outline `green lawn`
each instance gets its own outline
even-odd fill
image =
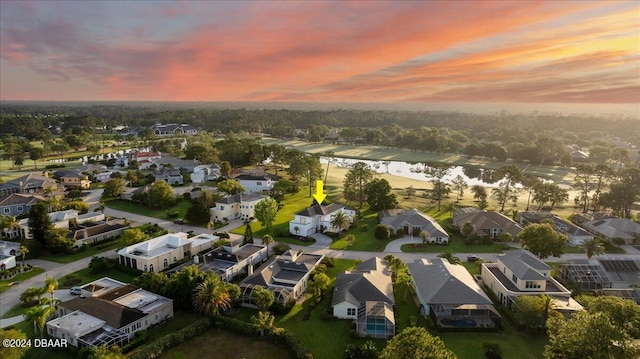
[[[271,234],[277,242],[281,242],[299,244],[305,245],[303,242],[287,237],[276,236],[275,233],[279,231],[283,233],[289,233],[289,221],[294,220],[294,214],[312,205],[313,200],[309,195],[308,186],[301,186],[300,191],[294,194],[286,195],[282,202],[282,207],[278,212],[271,229]],[[266,228],[258,221],[252,221],[251,226],[254,237],[260,238],[266,234],[267,234]],[[233,233],[243,235],[246,227],[244,225],[231,231]],[[307,242],[306,245],[310,244],[313,242]]]
[[[180,218],[184,219],[187,210],[190,206],[190,202],[187,200],[181,200],[171,207],[164,209],[157,209],[151,208],[130,202],[130,201],[116,199],[114,200],[105,201],[105,206],[113,209],[161,219],[172,220],[172,218],[168,218],[167,213],[169,212],[178,211],[180,214],[175,218]]]
[[[110,250],[115,250],[117,247],[117,241],[114,241],[109,245],[105,247],[99,248],[99,246],[91,247],[83,251],[72,254],[64,255],[66,254],[43,254],[37,257],[40,259],[60,263],[70,263],[87,257],[91,257]]]
[[[10,279],[4,280],[0,280],[0,293],[6,291],[14,283],[21,282],[35,276],[44,272],[44,269],[37,267],[33,267],[32,271],[21,273]]]
[[[362,251],[369,251],[382,252],[389,242],[375,239],[374,235],[377,224],[377,213],[370,210],[365,210],[363,213],[362,219],[358,220],[356,228],[353,228],[343,234],[340,239],[335,240],[330,247],[332,249],[338,249]],[[347,234],[351,234],[355,236],[356,240],[352,247],[348,245],[344,238]],[[362,231],[361,228],[364,224],[368,227],[367,231]]]
[[[459,359],[471,359],[484,358],[484,351],[482,348],[484,342],[491,342],[499,344],[503,352],[503,358],[539,359],[543,357],[544,346],[547,342],[547,336],[531,336],[515,328],[507,319],[503,317],[504,331],[500,333],[496,332],[444,332],[438,334],[448,348],[454,352]]]
[[[262,359],[293,359],[294,357],[286,347],[257,338],[240,336],[226,331],[213,330],[209,330],[204,333],[182,344],[163,352],[161,356],[162,359],[206,359],[229,358]]]

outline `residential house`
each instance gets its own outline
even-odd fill
[[[124,156],[119,156],[121,157],[117,157],[115,162],[114,165],[114,169],[125,168],[127,168],[129,165],[129,160],[128,158]]]
[[[559,271],[559,277],[562,282],[578,287],[584,291],[601,292],[606,289],[625,289],[640,286],[640,258],[594,258],[590,259],[575,260],[570,263],[561,265]]]
[[[512,307],[516,297],[526,295],[539,295],[546,294],[553,298],[559,311],[566,315],[578,310],[582,310],[582,306],[571,298],[571,292],[557,281],[551,277],[551,267],[526,250],[511,250],[497,256],[497,263],[481,263],[481,275],[483,283],[493,292],[501,303],[508,308]]]
[[[624,218],[607,218],[603,219],[589,221],[582,223],[583,228],[601,238],[610,242],[618,238],[623,240],[627,244],[632,244],[636,240],[640,239],[640,224]]]
[[[132,161],[136,161],[138,162],[146,160],[151,161],[162,158],[162,154],[159,152],[153,152],[141,151],[139,152],[135,152],[131,153],[131,159]]]
[[[235,178],[245,189],[245,193],[253,193],[270,194],[273,189],[274,185],[277,181],[276,177],[268,174],[258,175],[243,174],[235,177]]]
[[[11,216],[26,216],[30,211],[31,207],[37,204],[37,203],[45,201],[46,199],[40,195],[30,194],[14,193],[0,198],[0,215]]]
[[[525,225],[533,223],[540,223],[545,219],[552,220],[554,229],[558,232],[566,235],[570,246],[580,246],[586,240],[594,239],[594,235],[588,232],[574,224],[559,217],[549,212],[524,212],[518,213],[517,217],[520,224]]]
[[[337,229],[331,223],[332,219],[339,213],[344,213],[352,224],[356,215],[355,209],[349,207],[341,204],[334,203],[325,206],[321,205],[315,205],[307,208],[295,214],[294,219],[289,222],[290,233],[297,236],[307,237],[317,232],[322,233],[326,231],[331,232],[337,232]]]
[[[111,175],[115,172],[111,171],[104,171],[94,175],[97,182],[106,182],[110,180],[111,179]]]
[[[86,222],[81,222],[69,228],[69,233],[67,237],[75,242],[75,246],[80,247],[87,244],[91,244],[119,236],[123,233],[123,231],[129,227],[129,223],[121,219],[119,220],[105,220]]]
[[[255,287],[261,286],[270,290],[274,293],[275,301],[283,305],[300,297],[307,289],[310,274],[325,257],[322,255],[302,253],[294,250],[290,250],[281,255],[272,257],[255,271],[240,283],[242,304],[251,307],[255,307],[252,300],[252,294]]]
[[[54,338],[66,339],[68,343],[76,347],[91,347],[105,345],[109,347],[116,345],[122,347],[135,337],[135,333],[149,328],[165,321],[174,315],[172,300],[130,284],[126,284],[106,277],[87,284],[82,287],[80,297],[59,304],[56,313],[58,317],[47,322],[46,326],[48,335]]]
[[[155,181],[164,181],[171,185],[180,185],[184,184],[184,178],[180,171],[176,169],[167,168],[163,168],[160,170],[154,170],[153,173]]]
[[[224,281],[231,281],[239,275],[246,273],[249,275],[253,274],[253,266],[262,262],[268,258],[267,253],[267,246],[249,243],[241,246],[242,240],[238,239],[226,245],[218,247],[198,257],[197,262],[201,270],[212,270],[221,277]]]
[[[176,123],[168,124],[164,124],[158,123],[151,126],[150,127],[153,131],[156,136],[162,136],[187,135],[195,135],[199,132],[195,128],[190,125],[186,124],[174,124]]]
[[[84,175],[77,172],[70,172],[60,177],[62,185],[66,188],[90,189],[91,181]]]
[[[254,218],[255,214],[255,205],[267,197],[260,194],[255,193],[253,194],[238,194],[229,196],[221,199],[216,202],[215,207],[210,208],[211,218],[214,222],[229,221],[235,219],[250,220]]]
[[[463,266],[449,263],[448,259],[441,258],[423,259],[407,264],[420,305],[421,314],[431,318],[438,328],[499,328],[501,317],[496,310],[492,302],[479,286],[477,282]]]
[[[119,263],[127,267],[134,268],[145,272],[150,271],[161,271],[166,269],[172,264],[208,249],[212,248],[213,244],[220,237],[208,234],[200,234],[192,238],[188,238],[188,234],[183,232],[167,234],[139,243],[123,248],[118,251]]]
[[[62,211],[52,212],[48,214],[50,220],[54,228],[64,229],[68,229],[70,226],[70,221],[76,221],[79,215],[78,211],[74,210],[66,210]],[[20,237],[27,239],[32,239],[33,237],[30,231],[29,218],[25,218],[18,221],[16,228]],[[104,215],[100,214],[102,217],[104,220]]]
[[[388,227],[395,233],[400,230],[406,235],[410,234],[417,236],[422,233],[426,233],[429,235],[424,239],[430,244],[445,244],[449,242],[449,235],[435,219],[421,212],[415,209],[404,210],[392,209],[379,212],[378,217],[380,223]]]
[[[44,176],[33,174],[29,174],[0,184],[0,198],[16,193],[17,194],[45,195],[49,191],[57,192],[58,186],[55,179]]]
[[[395,335],[394,296],[390,267],[380,258],[375,257],[359,264],[354,270],[344,272],[336,277],[332,300],[332,308],[334,317],[345,319],[351,319],[355,322],[358,335],[362,337],[389,338]]]
[[[510,234],[515,240],[522,229],[522,227],[518,223],[500,213],[496,212],[483,211],[476,208],[470,208],[459,209],[454,213],[453,222],[454,226],[461,230],[465,223],[469,222],[473,225],[474,231],[473,233],[479,236],[483,237],[498,238],[506,233]]]
[[[172,168],[177,169],[184,170],[191,173],[200,163],[196,159],[187,160],[167,155],[161,159],[157,159],[151,160],[156,164],[158,168]]]
[[[221,175],[219,166],[215,165],[199,165],[195,167],[191,176],[191,180],[194,184],[198,184],[205,183],[208,181],[212,181],[218,179]]]

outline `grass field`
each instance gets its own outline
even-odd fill
[[[44,269],[38,267],[34,267],[31,271],[25,273],[21,273],[10,279],[4,280],[0,280],[0,294],[6,290],[14,283],[21,282],[35,276],[44,272]]]
[[[180,200],[174,205],[165,209],[155,209],[140,205],[129,201],[115,199],[117,200],[110,200],[105,202],[105,206],[113,209],[160,219],[172,220],[172,218],[168,218],[167,213],[169,212],[178,211],[179,213],[176,218],[180,218],[184,219],[187,210],[190,206],[190,202],[187,200]]]
[[[286,347],[280,345],[256,338],[240,336],[226,331],[210,330],[185,343],[170,349],[163,353],[161,359],[206,359],[229,358],[258,359],[293,359],[294,357]]]

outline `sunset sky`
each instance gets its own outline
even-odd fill
[[[241,2],[191,1],[1,1],[0,6],[0,95],[3,100],[96,100],[358,102],[420,103],[457,102],[631,104],[640,103],[640,1],[496,1],[409,1],[297,2],[245,1]]]

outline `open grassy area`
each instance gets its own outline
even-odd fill
[[[173,220],[172,218],[168,218],[167,213],[169,212],[178,211],[179,213],[176,218],[180,218],[184,219],[187,210],[190,206],[190,202],[187,200],[180,200],[174,205],[165,209],[156,209],[140,205],[129,201],[116,199],[117,200],[110,200],[105,202],[105,206],[113,209],[160,219]]]
[[[257,338],[240,336],[226,331],[210,330],[185,343],[170,349],[163,353],[161,357],[164,359],[206,359],[229,358],[262,359],[293,359],[294,357],[286,347]]]
[[[500,333],[496,332],[444,332],[438,334],[448,348],[454,352],[459,359],[471,359],[484,358],[483,343],[490,342],[499,344],[503,352],[503,358],[539,359],[543,357],[544,346],[548,340],[546,336],[531,336],[517,329],[505,318],[503,318],[504,327],[504,331]]]
[[[270,233],[276,241],[281,242],[303,245],[308,245],[314,242],[302,242],[289,237],[276,236],[275,233],[281,232],[289,234],[289,222],[294,218],[294,214],[308,207],[312,204],[313,200],[309,195],[309,191],[308,186],[301,186],[300,191],[294,194],[287,194],[282,201],[282,207],[278,212]],[[251,226],[254,237],[260,238],[266,234],[267,234],[266,228],[258,221],[252,221]],[[243,235],[246,227],[244,225],[231,231],[233,233]]]
[[[113,241],[110,245],[102,248],[97,247],[91,247],[83,251],[72,254],[43,254],[37,257],[40,259],[60,263],[69,263],[88,257],[96,256],[97,255],[110,250],[115,250],[117,246],[117,241]]]
[[[10,279],[4,280],[0,280],[0,293],[6,291],[14,283],[21,282],[35,276],[44,272],[44,269],[38,267],[34,267],[31,271],[21,273]]]
[[[369,210],[363,212],[362,219],[358,220],[356,228],[353,228],[343,234],[341,238],[334,241],[330,247],[332,249],[337,249],[365,251],[383,252],[388,242],[375,239],[374,235],[377,224],[377,213]],[[353,246],[349,246],[345,239],[344,239],[347,234],[351,234],[355,236],[356,240]],[[367,231],[363,231],[361,228],[364,224],[368,228]]]

